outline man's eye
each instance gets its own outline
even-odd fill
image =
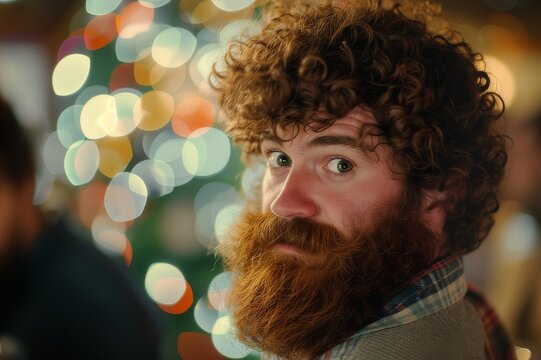
[[[274,151],[270,153],[268,160],[268,162],[269,166],[273,168],[290,166],[291,162],[290,158],[284,153],[279,151]]]
[[[350,161],[340,158],[336,158],[332,160],[326,166],[329,171],[336,173],[346,173],[352,170],[353,169],[353,165]]]

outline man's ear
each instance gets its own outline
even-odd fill
[[[443,227],[445,223],[447,213],[445,204],[448,198],[448,195],[446,191],[430,190],[424,190],[422,203],[421,214],[425,224],[429,229],[433,231],[436,236],[443,236]]]

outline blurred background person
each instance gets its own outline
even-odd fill
[[[7,103],[0,97],[0,346],[0,353],[10,359],[159,359],[159,336],[155,315],[146,298],[127,275],[123,264],[114,261],[99,251],[92,242],[74,235],[63,219],[49,219],[33,205],[34,183],[34,161],[31,146]]]

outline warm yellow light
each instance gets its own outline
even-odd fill
[[[508,65],[501,60],[491,55],[488,55],[484,57],[486,64],[486,70],[489,75],[491,81],[490,90],[495,92],[502,96],[505,103],[506,107],[510,107],[512,105],[516,92],[516,80],[512,71]]]

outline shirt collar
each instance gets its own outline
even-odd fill
[[[410,281],[405,288],[398,293],[395,297],[384,306],[381,318],[365,327],[351,337],[355,338],[362,337],[368,334],[385,329],[407,324],[442,310],[456,303],[465,296],[467,289],[467,283],[465,278],[462,258],[458,256],[451,256],[438,261]]]

